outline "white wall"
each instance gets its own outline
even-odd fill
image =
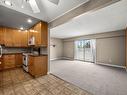
[[[50,38],[50,60],[61,59],[63,56],[63,41],[60,39],[54,38]],[[51,46],[54,45],[55,45],[55,47]]]
[[[96,52],[97,56],[96,56],[97,58],[97,62],[102,63],[117,65],[121,66],[125,66],[125,37],[114,37],[112,38],[107,38],[101,39],[97,39],[96,46],[97,44],[97,54]]]
[[[79,37],[77,37],[69,39],[64,39],[64,57],[73,58],[74,58],[74,41],[80,39],[88,39],[88,38],[92,39],[96,39],[96,44],[97,48],[96,55],[96,61],[102,64],[104,63],[106,64],[117,65],[121,66],[125,66],[125,31],[117,31],[113,32],[106,33],[96,34],[90,35]]]
[[[65,58],[72,59],[74,58],[74,43],[71,41],[64,41],[63,46],[64,46],[63,49],[64,53],[63,51],[63,55]]]

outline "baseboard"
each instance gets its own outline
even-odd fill
[[[55,59],[50,59],[50,61],[57,60],[63,59],[61,58],[53,58]]]
[[[68,60],[72,60],[72,58],[66,57],[62,57],[62,59]]]
[[[127,70],[125,66],[121,66],[112,64],[102,63],[96,62],[96,64],[98,64],[108,66],[120,68],[126,69]]]
[[[47,72],[48,76],[50,73],[51,72]]]

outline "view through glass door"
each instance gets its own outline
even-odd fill
[[[95,40],[91,39],[89,40],[81,40],[75,41],[75,59],[89,62],[95,62],[95,61],[96,57],[95,59],[96,55],[95,57],[96,51],[96,45]]]

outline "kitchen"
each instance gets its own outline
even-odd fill
[[[48,58],[47,51],[43,52],[41,52],[43,48],[44,49],[47,50],[47,46],[48,40],[47,41],[48,30],[47,32],[48,28],[47,28],[48,26],[46,22],[40,21],[29,29],[27,30],[19,30],[14,28],[10,28],[3,26],[0,27],[0,45],[1,43],[0,49],[1,53],[0,62],[0,70],[12,69],[15,68],[19,67],[23,67],[24,71],[28,72],[32,75],[35,76],[46,75],[47,73],[47,62]],[[38,70],[35,69],[37,68]],[[39,67],[41,68],[38,68]]]
[[[47,73],[47,64],[48,56],[47,52],[48,44],[48,24],[45,22],[27,15],[23,14],[22,14],[19,12],[14,11],[4,7],[0,7],[0,11],[3,12],[2,15],[12,15],[8,17],[8,16],[1,17],[1,19],[4,21],[2,22],[1,20],[0,26],[0,70],[5,70],[17,68],[22,68],[22,69],[35,77],[35,76],[46,75]],[[10,25],[8,25],[9,21],[5,19],[11,19],[10,18],[14,20],[12,21],[10,20]],[[36,71],[36,68],[40,67],[42,66],[41,70]],[[22,19],[19,22],[18,18]],[[20,28],[16,28],[18,27],[19,24],[20,26]],[[24,25],[25,27],[22,26]],[[35,63],[36,60],[36,65]],[[15,19],[16,18],[18,19]],[[26,23],[23,23],[24,22]],[[11,24],[12,23],[14,24]]]

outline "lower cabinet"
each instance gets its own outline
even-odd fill
[[[21,67],[23,63],[23,58],[22,54],[15,54],[15,66],[17,67]]]
[[[0,72],[3,68],[3,58],[0,58]]]
[[[28,68],[29,72],[32,76],[36,77],[44,75],[48,74],[47,73],[47,56],[29,56],[29,61],[28,65],[29,63]]]
[[[3,55],[3,58],[2,56],[3,59],[2,61],[3,65],[2,63],[2,69],[8,69],[17,67],[21,67],[23,63],[22,60],[22,54],[10,54],[8,55]]]
[[[3,61],[4,65],[3,63],[3,69],[8,69],[16,67],[15,66],[15,55],[3,55]]]

